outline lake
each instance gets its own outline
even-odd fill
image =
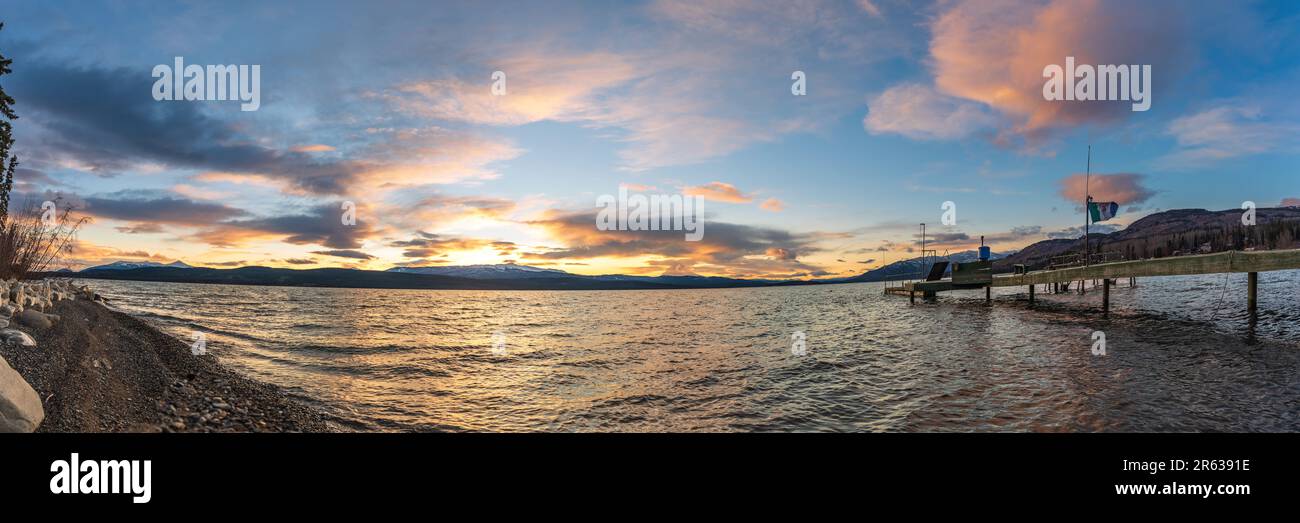
[[[1300,427],[1300,271],[1261,273],[1259,316],[1253,320],[1245,313],[1245,275],[1150,278],[1112,288],[1111,315],[1099,314],[1101,293],[1049,295],[1040,289],[1034,306],[1025,301],[1025,289],[995,289],[993,305],[985,304],[982,291],[950,292],[931,304],[883,294],[879,283],[733,289],[615,291],[447,291],[297,288],[84,280],[120,308],[189,343],[202,332],[209,350],[224,363],[256,379],[278,385],[367,431],[1293,431]],[[1093,332],[1105,333],[1106,355],[1093,355]]]

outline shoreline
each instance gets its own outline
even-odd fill
[[[35,432],[347,432],[344,421],[331,418],[321,410],[278,387],[251,379],[225,366],[212,355],[194,356],[188,344],[139,319],[89,299],[59,300],[46,311],[60,318],[51,327],[14,326],[36,339],[36,347],[11,344],[0,345],[0,355],[38,394],[44,409],[44,419]]]

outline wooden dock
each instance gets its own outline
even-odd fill
[[[1026,286],[1032,303],[1037,285],[1067,286],[1073,282],[1103,280],[1103,308],[1109,310],[1109,289],[1114,279],[1165,276],[1219,274],[1228,273],[1248,273],[1248,309],[1253,312],[1256,308],[1258,272],[1300,269],[1300,249],[1265,251],[1229,251],[1219,253],[1106,263],[1050,270],[1032,271],[1022,274],[1010,274],[994,275],[991,283],[976,287],[986,289],[986,299],[991,299],[990,287]],[[949,280],[911,282],[885,288],[885,294],[904,295],[914,301],[917,294],[930,299],[940,292],[972,287],[965,285],[955,285]]]

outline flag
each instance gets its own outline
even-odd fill
[[[1115,202],[1089,202],[1089,212],[1093,223],[1101,222],[1113,218],[1117,213],[1119,205]]]

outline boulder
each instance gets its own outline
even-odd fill
[[[22,346],[36,346],[36,342],[31,336],[24,332],[10,328],[0,329],[0,338],[4,343]]]
[[[40,398],[31,386],[16,371],[12,369],[4,358],[0,356],[0,433],[29,433],[35,431],[44,418],[43,406]]]
[[[18,322],[29,327],[40,329],[46,329],[53,326],[53,320],[47,315],[34,309],[25,309],[17,314],[16,318]]]

